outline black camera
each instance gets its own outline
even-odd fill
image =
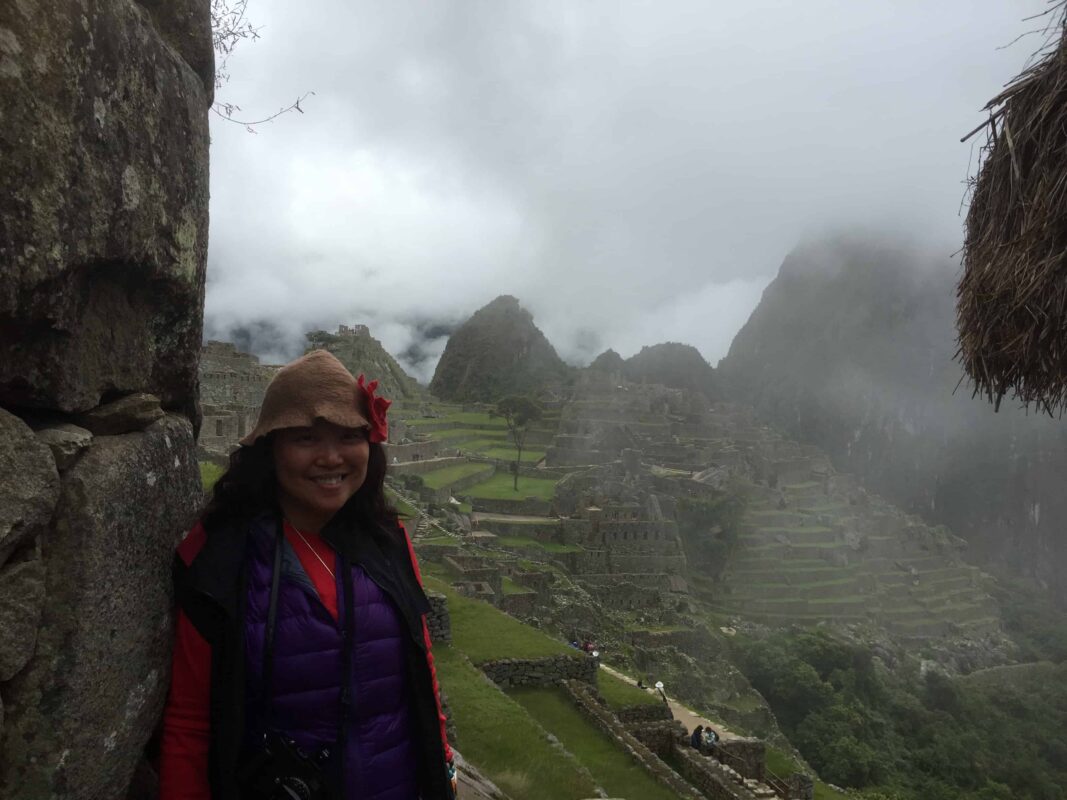
[[[247,759],[238,773],[242,796],[246,800],[336,800],[338,794],[325,774],[327,763],[330,759],[330,749],[324,748],[313,754],[307,753],[292,739],[274,731],[264,735],[260,749]]]

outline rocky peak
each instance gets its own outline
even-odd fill
[[[432,392],[439,397],[449,400],[492,400],[511,393],[534,393],[546,385],[568,379],[570,371],[543,334],[535,325],[532,316],[512,295],[502,295],[477,311],[452,334],[441,357],[430,386]]]

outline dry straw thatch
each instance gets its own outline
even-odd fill
[[[1047,12],[1046,45],[1035,56],[1034,62],[986,106],[990,119],[967,137],[986,130],[981,170],[972,184],[963,255],[963,272],[957,295],[958,357],[974,384],[974,391],[988,397],[997,407],[1008,392],[1024,403],[1054,413],[1067,409],[1067,25],[1067,0],[1057,0]]]

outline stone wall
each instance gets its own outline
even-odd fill
[[[492,681],[503,688],[519,686],[554,686],[563,680],[576,680],[595,685],[598,666],[598,661],[590,656],[561,654],[556,656],[533,659],[505,659],[483,663],[479,666]]]
[[[549,516],[552,511],[552,502],[532,497],[522,498],[522,486],[520,478],[520,488],[517,494],[521,499],[501,499],[471,498],[473,512],[512,514],[530,516]]]
[[[424,460],[436,457],[442,452],[447,450],[442,442],[436,441],[427,441],[425,442],[411,442],[398,444],[390,443],[385,446],[388,461],[391,467],[395,466],[393,462],[394,456],[399,464]],[[390,420],[390,430],[391,438],[400,438],[399,430],[394,430],[395,426]],[[448,452],[454,452],[454,447]]]
[[[640,766],[655,780],[686,800],[701,800],[701,795],[669,766],[624,727],[612,713],[596,699],[587,686],[575,681],[564,681],[560,685],[567,696],[590,722],[613,741],[619,749],[628,754],[631,759]]]
[[[225,463],[225,457],[237,447],[240,439],[254,428],[266,389],[278,367],[260,365],[258,357],[237,350],[234,344],[209,340],[202,349],[199,371],[200,395],[203,417],[198,442],[203,458],[209,458],[220,463]]]
[[[468,459],[461,457],[435,457],[427,460],[401,461],[394,465],[390,455],[389,472],[396,476],[405,475],[422,475],[436,470],[468,463]],[[392,454],[394,448],[390,448],[388,453]]]
[[[170,560],[203,499],[195,453],[197,363],[201,342],[208,211],[208,114],[214,74],[208,1],[141,3],[124,0],[0,2],[0,295],[0,796],[12,800],[125,797],[166,695],[171,635]]]
[[[431,609],[426,616],[426,620],[432,643],[451,643],[452,639],[450,616],[446,596],[436,593],[428,593],[427,596],[430,603]]]
[[[674,762],[685,779],[700,790],[704,796],[710,800],[755,800],[755,795],[740,785],[732,782],[715,764],[711,759],[686,746],[675,748]]]
[[[763,781],[766,770],[766,745],[763,740],[752,738],[735,738],[728,740],[723,740],[716,744],[716,758],[729,765],[744,777]]]
[[[626,707],[616,710],[615,714],[619,721],[625,725],[647,723],[673,720],[673,716],[668,706],[664,702],[654,704],[644,704]]]

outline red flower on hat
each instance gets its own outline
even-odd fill
[[[378,380],[365,384],[365,376],[361,373],[357,380],[358,388],[362,393],[366,402],[367,415],[370,429],[368,437],[370,442],[375,443],[386,442],[388,435],[388,423],[386,415],[392,401],[382,397],[375,397],[375,391],[378,386]]]

